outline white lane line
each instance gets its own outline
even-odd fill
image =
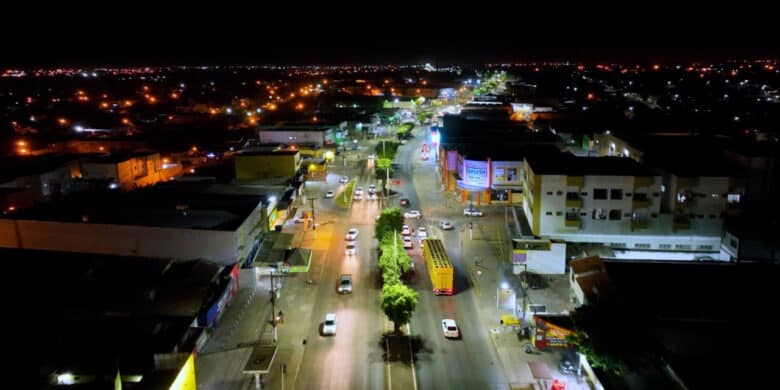
[[[415,368],[413,350],[412,352],[411,337],[411,327],[410,323],[407,323],[407,330],[409,347],[411,362],[412,374],[413,378],[414,390],[417,390],[416,369]]]
[[[386,346],[386,354],[388,358],[386,364],[387,369],[388,385],[388,389],[392,390],[392,384],[390,367],[389,360],[389,343],[387,338],[385,338]]]

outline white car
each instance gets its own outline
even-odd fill
[[[442,330],[445,338],[460,338],[460,332],[455,320],[451,319],[442,319]]]
[[[346,235],[346,240],[351,241],[352,241],[356,240],[359,234],[359,232],[357,228],[353,228],[349,229]]]
[[[408,236],[404,236],[403,239],[403,247],[406,249],[413,249],[413,243],[412,238]]]
[[[368,154],[368,159],[370,160],[374,160],[376,156],[374,155],[376,154],[370,154],[369,156]]]
[[[334,196],[334,192],[332,191],[327,191],[325,195],[325,198],[333,198]]]
[[[376,186],[372,184],[373,185],[369,185],[368,190],[368,194],[370,195],[374,195],[376,192]]]
[[[323,327],[322,331],[323,335],[336,335],[337,326],[336,313],[329,313],[325,315],[325,320],[323,323]]]
[[[417,219],[421,218],[421,214],[420,211],[416,210],[411,210],[404,213],[404,218],[413,218]]]
[[[339,285],[337,289],[339,293],[347,294],[345,293],[352,293],[353,289],[352,284],[352,275],[350,274],[342,274],[339,279]]]
[[[347,183],[349,180],[350,179],[346,176],[344,176],[338,181],[341,183]]]
[[[407,225],[402,225],[401,234],[405,236],[409,235],[411,234],[411,230],[409,226]]]
[[[480,217],[483,216],[483,215],[482,211],[472,208],[465,208],[463,214],[465,216],[476,216]]]
[[[429,236],[425,227],[419,227],[417,231],[417,234],[418,238],[423,239],[427,238]]]
[[[358,193],[362,195],[363,191],[363,190],[362,186],[358,186],[355,191],[356,194],[358,194]]]
[[[454,229],[454,226],[450,221],[442,220],[439,225],[440,229],[445,230],[450,230]]]
[[[351,256],[356,254],[356,244],[353,242],[348,242],[346,246],[346,254]]]
[[[358,200],[362,200],[362,193],[355,192],[353,199]]]

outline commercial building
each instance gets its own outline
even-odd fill
[[[518,203],[522,201],[523,183],[523,157],[527,150],[534,148],[541,148],[557,153],[559,138],[552,133],[532,131],[522,123],[505,120],[487,120],[471,119],[462,115],[445,115],[443,120],[444,126],[438,129],[436,139],[432,141],[433,148],[437,148],[438,167],[445,190],[457,192],[458,198],[461,202],[479,205],[486,204]]]
[[[254,148],[241,151],[235,155],[235,164],[236,180],[255,180],[273,178],[293,178],[297,176],[301,167],[301,153],[296,149],[291,148],[283,149],[275,148]]]
[[[235,190],[208,183],[178,183],[171,182],[130,192],[107,191],[78,193],[60,200],[35,206],[0,219],[0,247],[9,248],[66,251],[114,255],[166,258],[177,260],[202,259],[225,265],[250,262],[264,233],[277,223],[276,207],[280,196],[261,195],[261,191],[245,190],[251,194],[235,194]]]
[[[20,307],[24,314],[9,323],[13,340],[9,341],[11,354],[24,357],[24,372],[31,376],[19,375],[8,381],[21,388],[113,388],[119,380],[124,387],[142,389],[195,388],[195,357],[208,338],[208,329],[216,324],[238,290],[238,265],[224,266],[197,260],[181,262],[171,260],[45,251],[0,249],[5,275],[22,275],[29,274],[31,265],[47,272],[35,272],[33,287],[27,277],[10,278],[5,283],[8,291],[25,291],[13,298],[11,308]],[[174,387],[182,381],[190,386]]]

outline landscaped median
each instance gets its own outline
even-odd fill
[[[337,194],[334,198],[334,203],[338,206],[343,208],[347,208],[351,207],[352,202],[355,188],[357,183],[357,179],[352,179],[345,186],[343,191]]]

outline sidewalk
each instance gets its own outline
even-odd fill
[[[465,262],[469,277],[479,300],[482,322],[487,327],[503,369],[511,388],[527,388],[548,389],[553,378],[565,384],[565,389],[590,389],[582,380],[579,384],[575,376],[561,374],[558,369],[559,352],[553,350],[529,354],[524,351],[524,345],[531,343],[527,336],[521,337],[515,329],[501,326],[499,322],[501,314],[512,314],[507,310],[498,310],[496,303],[496,292],[501,280],[508,280],[514,291],[519,291],[519,279],[511,273],[511,264],[502,264],[499,260],[498,240],[494,229],[491,234],[490,224],[484,229],[475,229],[474,238],[465,248],[464,258],[469,259],[475,254],[479,254],[479,267],[472,262]],[[528,364],[542,361],[549,368],[552,378],[535,378]],[[540,293],[534,303],[544,303]],[[523,325],[528,325],[528,317],[524,321]],[[555,306],[560,306],[560,302],[554,302]]]
[[[559,351],[552,351],[529,354],[524,351],[524,346],[530,343],[528,336],[520,337],[517,331],[500,325],[501,314],[511,314],[511,310],[500,310],[497,306],[497,288],[505,281],[517,292],[521,291],[519,278],[512,274],[512,266],[508,260],[508,237],[504,235],[504,212],[503,207],[481,205],[486,216],[473,219],[472,240],[465,229],[462,234],[461,258],[480,309],[479,316],[483,326],[487,329],[509,386],[513,389],[549,389],[554,378],[565,384],[566,389],[586,390],[590,388],[584,381],[578,382],[576,377],[561,374],[558,369]],[[415,167],[414,186],[427,215],[460,215],[465,205],[456,201],[452,193],[441,191],[441,179],[433,166]],[[550,286],[541,290],[531,290],[529,297],[532,302],[548,305],[548,311],[561,311],[567,309],[568,286],[565,277],[550,278]],[[540,362],[547,365],[549,376],[538,368]],[[476,255],[479,259],[479,266],[472,260]],[[502,254],[499,238],[505,247]],[[535,366],[536,378],[529,363]],[[529,320],[525,319],[526,326]]]

